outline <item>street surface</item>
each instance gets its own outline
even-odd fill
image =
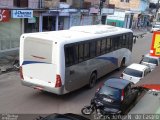
[[[79,90],[72,92],[72,93],[61,96],[56,95],[51,93],[43,92],[26,87],[21,85],[20,77],[18,72],[12,72],[0,75],[0,113],[9,113],[22,114],[20,113],[29,114],[39,114],[60,113],[67,113],[67,112],[80,114],[80,111],[83,106],[89,104],[91,99],[94,95],[99,83],[104,81],[104,79],[115,76],[119,77],[122,71],[122,70],[118,71],[115,71],[111,73],[100,79],[100,80],[96,87],[92,89],[88,89],[85,87]],[[149,52],[152,35],[153,34],[149,33],[142,38],[137,39],[136,44],[134,44],[133,49],[132,62],[137,62],[138,64],[140,60],[142,55],[147,53]],[[153,102],[152,104],[154,109],[154,104],[155,104],[156,107],[156,103]],[[150,99],[147,101],[150,101],[151,97],[149,97],[145,99]]]

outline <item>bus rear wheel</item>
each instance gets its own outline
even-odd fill
[[[91,74],[88,86],[90,89],[94,87],[96,83],[97,78],[97,74],[95,72]]]

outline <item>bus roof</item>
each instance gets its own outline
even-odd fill
[[[88,25],[86,26],[76,26],[72,27],[68,30],[53,31],[45,32],[29,33],[23,34],[21,37],[23,36],[25,38],[27,37],[38,38],[42,39],[56,42],[64,44],[72,43],[77,42],[93,39],[97,39],[95,38],[110,36],[124,33],[128,32],[132,32],[132,30],[128,29],[122,28],[106,25]]]

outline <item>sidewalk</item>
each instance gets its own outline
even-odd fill
[[[132,29],[133,33],[135,36],[139,36],[143,34],[147,34],[146,33],[150,32],[151,27],[150,29],[150,27],[146,28],[142,28],[138,29],[139,28],[135,29]]]

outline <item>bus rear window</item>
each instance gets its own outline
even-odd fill
[[[51,63],[52,61],[52,43],[51,41],[47,41],[42,39],[32,38],[28,37],[30,38],[26,38],[24,42],[24,61],[32,61]]]

